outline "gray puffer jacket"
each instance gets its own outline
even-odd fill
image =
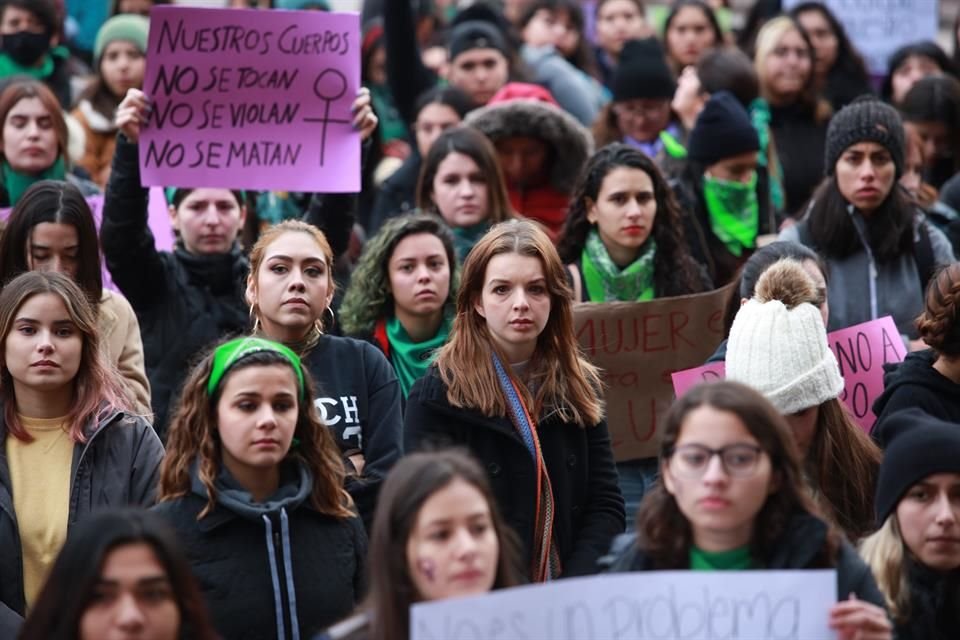
[[[890,315],[904,339],[916,339],[918,334],[913,321],[923,310],[923,290],[917,260],[912,252],[900,255],[895,261],[877,262],[864,239],[865,235],[864,221],[858,213],[853,216],[864,249],[842,259],[827,258],[829,272],[828,295],[830,309],[829,332]],[[955,259],[949,239],[918,211],[914,226],[914,248],[926,240],[921,240],[921,227],[928,238],[934,265],[939,266],[952,263]],[[780,232],[778,240],[808,244],[800,227],[801,222]]]
[[[155,501],[160,466],[165,451],[155,431],[143,418],[116,410],[104,414],[98,421],[88,423],[84,430],[86,442],[75,444],[72,458],[68,531],[80,521],[97,510],[127,506],[151,506]],[[0,577],[0,638],[14,638],[25,610],[25,598],[23,586],[22,553],[5,445],[7,434],[0,405]]]

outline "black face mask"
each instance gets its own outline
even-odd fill
[[[0,49],[11,57],[17,63],[24,67],[33,66],[50,48],[50,37],[47,32],[37,33],[26,31],[21,31],[11,34],[3,35],[0,44]]]

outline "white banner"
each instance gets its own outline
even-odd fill
[[[835,570],[804,571],[686,571],[622,573],[570,579],[497,591],[481,596],[417,604],[411,610],[411,640],[636,640],[655,639],[690,640],[723,638],[729,640],[812,640],[836,637],[828,626],[829,609],[838,601]]]
[[[923,40],[936,40],[938,33],[938,0],[821,0],[821,4],[828,6],[845,28],[848,35],[856,47],[863,55],[871,72],[876,75],[886,75],[888,57],[901,46]],[[784,11],[789,10],[804,0],[784,0]]]

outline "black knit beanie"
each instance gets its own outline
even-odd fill
[[[885,147],[890,153],[896,168],[896,177],[902,176],[905,151],[905,134],[900,116],[895,109],[872,96],[861,96],[835,114],[830,121],[826,135],[825,154],[825,168],[827,175],[833,175],[836,163],[843,152],[849,147],[862,142],[875,142]]]
[[[676,82],[667,64],[664,52],[656,38],[649,38],[641,40],[632,40],[627,42],[622,49],[618,65],[614,74],[612,85],[613,101],[619,101],[647,98],[672,98],[676,89]]]
[[[900,500],[911,486],[931,475],[939,473],[960,473],[960,425],[950,423],[925,413],[919,409],[912,408],[896,412],[884,420],[883,428],[891,439],[885,451],[879,472],[875,504],[878,525],[882,525],[896,508]]]
[[[699,115],[688,138],[688,158],[707,166],[726,158],[753,151],[759,151],[759,138],[747,112],[739,101],[728,91],[721,91],[712,95]]]
[[[449,41],[449,60],[453,60],[460,54],[471,49],[488,48],[496,49],[509,59],[510,55],[510,50],[504,35],[495,25],[484,20],[469,20],[459,24],[452,30]]]

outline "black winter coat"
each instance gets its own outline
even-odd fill
[[[884,391],[875,401],[872,408],[878,420],[871,434],[881,447],[885,447],[888,437],[884,429],[884,423],[887,417],[902,409],[916,407],[937,418],[960,426],[960,385],[952,381],[932,367],[937,357],[931,349],[906,354],[904,362],[884,365]]]
[[[249,312],[244,296],[249,263],[236,244],[229,254],[210,256],[195,256],[178,247],[173,253],[157,250],[148,223],[148,190],[141,186],[137,155],[139,148],[120,133],[106,191],[101,228],[101,242],[107,266],[114,282],[131,304],[137,315],[143,340],[146,369],[151,386],[155,428],[163,439],[178,391],[192,363],[205,348],[225,336],[244,333],[249,326]]]
[[[897,640],[942,640],[955,639],[960,631],[960,570],[944,573],[935,572],[907,557],[904,561],[910,595],[910,606],[907,621],[895,624],[895,636]]]
[[[773,555],[762,562],[764,570],[787,570],[823,568],[816,564],[825,543],[828,529],[826,523],[814,516],[806,513],[798,513],[792,517],[775,548]],[[847,599],[852,592],[858,598],[886,609],[885,602],[869,567],[847,541],[843,540],[836,561],[838,596],[841,600]],[[655,571],[653,559],[636,545],[636,534],[620,536],[614,545],[612,562],[609,566],[609,572]]]
[[[72,461],[68,530],[95,511],[126,506],[150,506],[154,503],[164,449],[155,432],[143,418],[116,411],[89,425],[83,430],[88,442],[75,444]],[[0,638],[14,638],[25,609],[25,596],[23,590],[22,554],[5,446],[7,436],[0,406],[0,542]]]
[[[351,338],[324,335],[303,361],[316,383],[315,405],[322,421],[331,429],[344,457],[357,453],[363,453],[364,465],[361,477],[348,476],[346,485],[368,530],[372,524],[379,489],[389,471],[403,454],[401,433],[403,414],[400,387],[391,364],[377,348],[370,343]]]
[[[541,448],[553,489],[556,509],[554,532],[564,578],[598,572],[597,559],[606,552],[613,538],[625,529],[625,507],[619,487],[606,422],[586,427],[561,421],[554,412],[539,418],[537,425]],[[447,399],[447,390],[434,366],[426,375],[415,383],[408,398],[404,423],[404,436],[407,450],[411,451],[432,445],[465,447],[486,469],[503,516],[519,535],[524,553],[525,569],[529,569],[535,527],[536,475],[533,458],[507,416],[487,417],[474,410],[453,407]]]
[[[245,492],[223,471],[216,484],[218,492],[216,508],[198,521],[197,517],[207,504],[206,490],[194,474],[192,491],[184,497],[158,504],[154,509],[172,525],[197,579],[217,631],[223,638],[233,640],[286,640],[291,638],[292,612],[296,614],[300,638],[308,638],[350,614],[358,603],[365,588],[363,574],[366,552],[366,537],[359,518],[338,519],[316,512],[308,502],[312,481],[305,478],[301,470],[291,471],[287,469],[279,491],[265,503],[253,503],[248,499],[230,500],[227,494],[243,496]]]

